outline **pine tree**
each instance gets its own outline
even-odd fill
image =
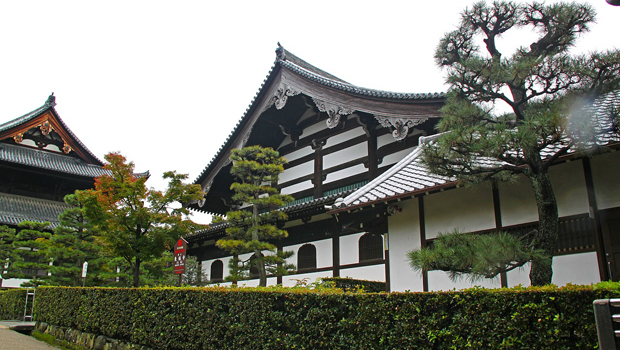
[[[543,260],[547,258],[541,250],[533,249],[529,235],[534,235],[535,231],[521,237],[502,232],[483,234],[462,233],[457,230],[449,233],[440,233],[433,242],[432,246],[418,250],[408,252],[407,258],[411,266],[418,271],[426,271],[439,270],[447,272],[450,278],[454,281],[466,276],[473,282],[497,277],[500,273],[504,273],[521,267],[535,259]]]
[[[233,150],[230,157],[233,162],[231,173],[237,180],[230,188],[234,193],[232,200],[240,206],[248,206],[239,210],[227,212],[227,218],[230,225],[226,230],[228,236],[217,241],[217,246],[233,254],[230,267],[230,278],[234,281],[248,276],[253,269],[257,272],[260,286],[266,286],[267,274],[283,275],[293,270],[293,266],[285,263],[285,259],[291,257],[293,253],[279,250],[273,242],[288,236],[286,231],[277,227],[277,222],[284,222],[287,217],[285,213],[276,209],[292,201],[292,196],[282,195],[273,185],[277,182],[279,174],[283,172],[286,160],[279,156],[278,152],[270,148],[263,148],[259,146],[251,146],[238,150]],[[254,253],[249,260],[241,261],[238,256],[247,253]]]
[[[31,281],[21,286],[36,286],[46,284],[45,280],[48,278],[48,272],[51,268],[50,264],[51,260],[47,255],[51,233],[44,230],[49,229],[50,222],[41,222],[22,221],[18,226],[18,231],[12,244],[12,249],[11,260],[8,271],[8,277],[28,279]]]
[[[538,210],[539,223],[538,236],[533,239],[535,248],[542,249],[547,257],[553,256],[558,235],[558,209],[548,170],[559,158],[575,150],[593,152],[597,150],[596,133],[614,131],[597,129],[589,109],[594,99],[620,88],[620,54],[619,50],[583,55],[572,55],[568,52],[580,34],[587,32],[596,15],[590,5],[573,3],[531,4],[497,1],[490,5],[480,1],[463,12],[459,28],[446,34],[440,43],[435,54],[436,63],[447,70],[447,82],[450,86],[438,129],[443,135],[425,146],[424,159],[432,172],[455,177],[464,181],[506,180],[522,174],[532,185]],[[535,41],[520,47],[511,55],[503,55],[497,42],[504,33],[530,27],[538,36]],[[552,259],[533,259],[529,278],[534,286],[552,283]],[[610,110],[609,119],[617,119],[617,108]],[[497,106],[507,106],[508,112],[497,111]]]
[[[12,244],[15,239],[16,230],[5,225],[1,225],[0,228],[0,283],[2,278],[8,278],[8,272],[4,267],[8,268],[8,265],[11,260],[13,253],[13,246]]]
[[[84,209],[78,200],[75,194],[65,196],[64,201],[71,207],[59,215],[60,225],[54,229],[54,233],[50,239],[49,254],[53,261],[49,283],[54,285],[73,286],[80,286],[84,284],[81,276],[84,262],[88,262],[88,271],[85,285],[98,285],[102,283],[99,273],[105,261],[104,252],[100,242],[99,233],[84,216]]]

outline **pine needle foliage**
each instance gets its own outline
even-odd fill
[[[520,237],[503,232],[484,234],[463,233],[456,230],[452,232],[439,234],[433,242],[432,246],[408,252],[407,257],[410,264],[416,271],[426,271],[439,270],[447,272],[451,280],[455,281],[467,277],[473,282],[497,277],[500,273],[507,272],[521,267],[533,259],[544,259],[545,255],[542,250],[533,249],[531,242],[532,234]]]
[[[540,233],[534,242],[535,248],[543,250],[549,258],[553,255],[558,234],[558,216],[557,203],[548,170],[559,158],[575,151],[590,155],[602,150],[601,135],[617,132],[618,108],[620,104],[620,94],[614,91],[620,89],[620,51],[614,50],[572,56],[569,51],[579,36],[587,32],[595,19],[595,13],[589,4],[581,3],[524,3],[497,1],[490,4],[481,1],[463,11],[458,28],[444,35],[435,53],[435,62],[447,72],[446,82],[450,85],[438,130],[442,135],[424,146],[424,161],[432,172],[454,177],[466,183],[475,183],[491,179],[503,181],[515,179],[518,174],[528,179],[532,185],[538,209]],[[511,53],[500,52],[506,46],[499,43],[505,33],[531,29],[537,35],[533,42],[526,42]],[[552,282],[552,259],[534,259],[529,277],[533,285],[542,285]],[[593,119],[592,103],[600,97],[611,98],[612,106],[605,117],[605,124]]]
[[[285,259],[292,256],[292,252],[282,252],[273,242],[288,236],[287,231],[279,228],[277,224],[285,222],[288,216],[277,208],[293,201],[292,196],[280,194],[277,188],[273,187],[277,182],[279,174],[283,172],[286,161],[279,153],[271,148],[265,148],[258,146],[250,146],[239,150],[232,150],[230,158],[233,163],[231,174],[238,180],[230,186],[233,193],[232,200],[243,209],[227,212],[227,218],[230,225],[226,230],[228,236],[217,241],[217,246],[233,254],[234,258],[230,262],[230,279],[234,281],[248,277],[253,269],[258,273],[260,286],[266,286],[267,274],[283,275],[295,268],[291,265],[285,263]],[[244,261],[238,258],[240,254],[253,253],[252,259]]]

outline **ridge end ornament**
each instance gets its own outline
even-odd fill
[[[341,117],[354,113],[354,110],[349,108],[323,101],[316,98],[312,98],[320,112],[325,112],[328,114],[328,118],[326,122],[329,129],[333,129],[339,125]]]
[[[423,123],[429,119],[427,117],[415,118],[402,118],[385,116],[375,115],[375,117],[380,124],[384,127],[393,128],[392,135],[396,141],[400,141],[406,138],[408,134],[410,128],[414,127]]]

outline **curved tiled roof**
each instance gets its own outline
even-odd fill
[[[278,44],[277,55],[275,62],[243,115],[239,120],[224,143],[219,149],[216,154],[196,179],[193,183],[199,183],[203,177],[208,171],[218,158],[222,156],[222,152],[231,141],[240,128],[241,124],[255,107],[255,103],[264,91],[268,81],[273,78],[278,70],[282,67],[295,73],[327,87],[334,88],[349,93],[354,93],[362,96],[400,100],[445,99],[445,93],[401,93],[370,89],[355,86],[324,71],[308,63],[286,50]]]
[[[89,164],[80,159],[62,154],[49,152],[23,146],[18,146],[4,143],[0,143],[0,161],[4,161],[12,163],[70,174],[94,178],[100,176],[107,172],[101,166]]]
[[[63,202],[59,202],[29,197],[0,193],[0,224],[16,225],[23,221],[50,222],[51,229],[59,225],[58,215],[71,206]]]
[[[333,203],[336,199],[354,192],[356,189],[352,189],[315,199],[292,205],[279,209],[288,214],[298,211],[312,208],[321,207]],[[221,232],[230,226],[226,220],[212,225],[206,229],[197,231],[185,237],[187,239],[197,239],[201,237],[207,236]]]
[[[380,202],[402,198],[456,184],[456,178],[432,174],[422,162],[422,146],[417,146],[412,152],[383,174],[337,203],[338,207],[332,212],[337,212],[365,206]],[[620,137],[618,130],[614,130],[614,120],[610,116],[610,111],[620,105],[620,90],[607,94],[595,100],[590,109],[593,113],[592,120],[595,124],[594,127],[597,131],[596,145],[608,145],[620,142]],[[552,145],[541,151],[542,157],[549,157],[561,146],[557,145]],[[420,139],[420,143],[429,142],[441,135],[437,134]],[[494,162],[487,159],[479,162],[492,164]],[[573,149],[568,153],[574,153]]]
[[[0,124],[0,132],[5,131],[23,124],[40,115],[49,110],[53,112],[57,119],[64,129],[71,137],[84,151],[101,165],[103,164],[78,138],[70,129],[64,122],[57,112],[54,107],[56,105],[55,98],[52,93],[44,105],[24,115],[4,123]]]

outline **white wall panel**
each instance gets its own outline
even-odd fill
[[[294,185],[282,188],[281,191],[282,194],[291,194],[312,188],[314,188],[314,186],[311,181],[312,180],[308,180]]]
[[[378,149],[384,146],[392,143],[397,142],[394,138],[391,133],[388,133],[377,137],[377,147]]]
[[[360,279],[364,280],[385,282],[385,267],[384,263],[379,265],[366,266],[362,267],[345,269],[341,269],[340,272],[341,277],[346,278]]]
[[[586,252],[588,253],[572,254],[553,257],[553,272],[552,283],[562,287],[568,283],[587,285],[600,282],[600,275],[598,265],[597,256],[595,252]]]
[[[349,130],[340,134],[335,135],[327,139],[327,141],[325,147],[330,147],[338,144],[344,142],[348,141],[356,137],[361,136],[366,134],[361,126],[354,129]]]
[[[323,271],[321,272],[307,273],[291,275],[283,276],[283,281],[282,285],[286,287],[292,287],[296,285],[300,281],[307,280],[304,282],[310,283],[314,283],[318,278],[332,277],[333,275],[332,271]]]
[[[364,143],[357,144],[347,148],[334,153],[328,154],[323,157],[323,169],[328,169],[335,166],[339,165],[345,162],[367,156],[367,145],[364,141]]]
[[[344,265],[353,264],[359,263],[359,240],[363,233],[355,234],[340,236],[340,265]]]
[[[290,162],[300,158],[314,153],[314,149],[313,151],[310,145],[305,147],[301,148],[289,153],[285,154],[279,154],[282,156],[288,161]]]
[[[500,205],[502,217],[502,226],[508,226],[529,222],[538,221],[538,216],[536,204],[531,184],[525,176],[519,176],[517,181],[513,183],[499,183],[499,189]]]
[[[381,162],[380,167],[382,167],[396,163],[403,159],[403,158],[412,152],[413,148],[408,148],[403,150],[384,156],[382,163]]]
[[[327,125],[325,121],[321,121],[311,125],[303,130],[303,134],[300,137],[305,138],[309,137],[314,134],[323,130],[327,129]]]
[[[474,282],[472,282],[466,277],[453,282],[445,271],[428,271],[428,279],[429,291],[444,291],[456,289],[457,290],[469,288],[476,286],[481,286],[487,288],[501,288],[501,283],[499,276],[494,279],[486,279]]]
[[[585,179],[583,169],[582,161],[573,161],[552,166],[549,171],[550,176],[553,188],[558,204],[558,212],[560,217],[586,213],[588,212],[588,207],[587,190],[585,184]]]
[[[414,271],[409,265],[407,258],[407,253],[412,250],[416,250],[420,249],[421,245],[418,205],[417,199],[397,203],[402,212],[397,212],[388,218],[390,273],[390,277],[391,291],[423,291],[423,280],[421,274]]]
[[[620,151],[616,151],[610,153],[604,154],[594,157],[591,161],[591,165],[592,169],[594,186],[598,209],[606,209],[620,206]]]
[[[284,172],[279,175],[278,179],[278,183],[282,184],[289,181],[297,179],[303,176],[313,174],[314,172],[314,162],[313,160],[298,165],[293,167],[287,168]]]
[[[494,228],[495,223],[491,184],[487,182],[472,187],[460,188],[432,194],[424,197],[425,205],[425,213],[426,235],[428,239],[436,237],[438,233],[450,232],[457,228],[462,231],[467,232],[476,231]]]
[[[359,164],[352,167],[347,168],[339,171],[328,174],[324,183],[325,184],[355,175],[368,172],[368,170],[363,164]]]
[[[317,255],[317,268],[332,267],[332,243],[331,239],[324,239],[326,240],[315,241],[307,243],[315,246]],[[295,254],[286,261],[292,264],[297,265],[298,254],[299,248],[306,243],[283,247],[283,250],[288,251],[293,251]]]
[[[519,285],[525,286],[529,286],[531,285],[530,281],[529,276],[531,265],[532,264],[528,263],[521,268],[517,269],[507,272],[507,287],[513,287]]]

